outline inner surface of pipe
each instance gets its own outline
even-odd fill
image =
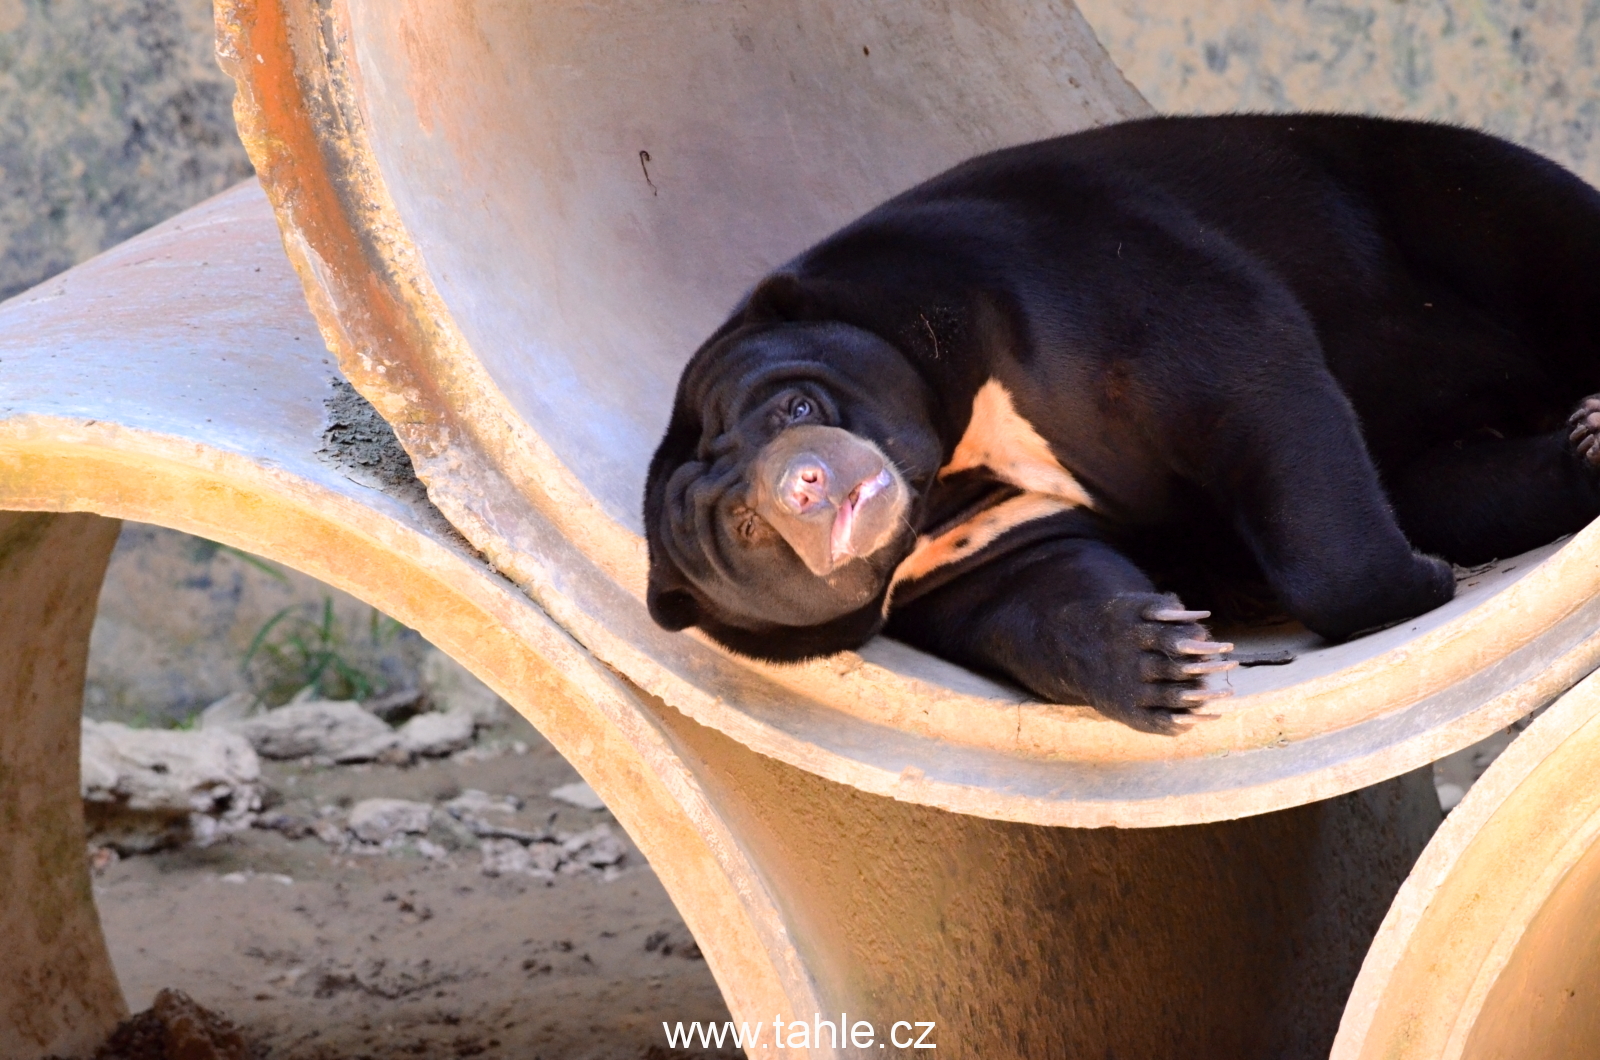
[[[760,275],[873,205],[972,154],[1145,113],[1137,93],[1081,54],[1092,37],[1070,4],[893,3],[823,0],[756,6],[634,0],[603,4],[349,0],[348,15],[369,141],[393,200],[457,326],[498,387],[616,521],[637,532],[644,471],[666,419],[679,368]]]
[[[1461,1055],[1464,1060],[1543,1060],[1547,1058],[1600,1056],[1600,930],[1600,845],[1597,841],[1565,875],[1528,926],[1488,994]]]

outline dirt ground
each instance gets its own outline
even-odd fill
[[[524,875],[487,877],[476,850],[458,850],[445,857],[343,854],[313,836],[291,839],[277,831],[252,829],[212,845],[122,859],[97,870],[94,886],[105,934],[131,1010],[143,1010],[161,988],[175,987],[237,1024],[263,1060],[383,1060],[420,1057],[477,1057],[513,1060],[680,1060],[704,1055],[666,1050],[661,1023],[729,1018],[713,978],[654,873],[630,843],[620,871],[609,882],[593,871],[546,880]],[[579,810],[547,796],[550,789],[580,779],[555,750],[519,721],[527,751],[475,760],[471,754],[404,767],[380,765],[318,767],[303,763],[265,763],[265,778],[281,800],[276,811],[314,819],[319,809],[379,796],[438,803],[470,788],[525,799],[512,824],[531,830],[547,825],[574,833],[606,821],[623,837],[607,810]]]

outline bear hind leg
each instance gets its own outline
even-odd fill
[[[1397,520],[1414,547],[1464,566],[1523,553],[1579,530],[1600,515],[1600,397],[1590,397],[1580,406],[1567,427],[1540,436],[1453,443],[1434,449],[1400,471],[1391,489]]]

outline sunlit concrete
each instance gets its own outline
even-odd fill
[[[736,1019],[768,1024],[765,1056],[863,1056],[843,1047],[772,1049],[771,1021],[848,1013],[886,1030],[896,1019],[936,1022],[942,1055],[980,1058],[1178,1054],[1198,1041],[1231,1058],[1319,1057],[1325,1052],[1367,940],[1438,819],[1430,779],[1419,772],[1343,797],[1232,822],[1142,830],[1060,828],[966,816],[864,792],[760,754],[658,700],[601,663],[467,545],[405,476],[373,474],[395,450],[340,448],[335,426],[357,412],[306,311],[260,190],[244,185],[0,308],[0,511],[90,512],[170,526],[240,547],[323,579],[413,626],[488,682],[550,739],[600,794],[645,854],[696,937]],[[16,514],[0,527],[62,527],[25,569],[0,566],[0,648],[16,674],[54,666],[48,697],[2,699],[0,830],[9,859],[0,878],[0,923],[9,939],[39,940],[0,952],[0,1042],[8,1059],[37,1060],[61,1041],[88,1042],[119,1012],[120,1000],[95,927],[72,764],[92,596],[115,531],[112,518]],[[69,621],[37,622],[39,570],[68,584]],[[46,1027],[39,1001],[46,993],[59,1010]]]
[[[1590,676],[1550,707],[1492,765],[1440,828],[1396,899],[1366,959],[1343,1019],[1333,1058],[1340,1060],[1535,1060],[1600,1056],[1600,782],[1600,676]]]
[[[78,776],[81,703],[89,636],[101,581],[120,523],[91,515],[0,512],[0,940],[0,1056],[28,1058],[49,1054],[90,1054],[126,1011],[92,902]]]
[[[445,517],[596,657],[663,701],[758,752],[865,791],[975,815],[1045,824],[1155,826],[1227,819],[1307,803],[1399,775],[1471,743],[1548,701],[1600,662],[1597,531],[1469,579],[1454,604],[1385,632],[1335,647],[1294,631],[1238,635],[1242,649],[1294,646],[1293,664],[1236,672],[1223,718],[1174,738],[1135,732],[1078,705],[1044,704],[883,639],[854,654],[797,667],[766,667],[731,658],[692,634],[664,634],[646,617],[637,507],[644,470],[682,361],[759,274],[884,197],[976,151],[1147,113],[1071,4],[814,0],[791,4],[652,0],[611,4],[338,0],[229,0],[218,5],[219,53],[239,82],[238,119],[317,319],[348,377],[394,424]]]

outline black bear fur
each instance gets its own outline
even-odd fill
[[[1518,553],[1579,529],[1599,513],[1600,402],[1583,403],[1600,388],[1600,194],[1557,164],[1487,134],[1436,124],[1324,115],[1149,118],[979,156],[888,201],[765,278],[687,364],[645,491],[652,616],[670,630],[695,625],[739,653],[789,661],[856,647],[881,630],[939,656],[1012,679],[1048,701],[1084,701],[1143,730],[1171,731],[1173,718],[1206,702],[1203,679],[1223,663],[1191,606],[1217,607],[1216,583],[1263,584],[1279,609],[1332,640],[1424,613],[1453,597],[1451,567]],[[872,500],[802,495],[813,465],[793,460],[756,482],[759,458],[800,423],[840,429],[890,464],[901,494],[874,517],[898,521],[875,551],[853,554],[846,524],[810,563],[845,561],[823,575],[803,564],[775,520],[774,490],[790,515]],[[914,548],[999,506],[1029,491],[989,465],[950,470],[983,386],[993,381],[1088,503],[1052,501],[957,560],[946,537],[940,561],[890,583]]]

